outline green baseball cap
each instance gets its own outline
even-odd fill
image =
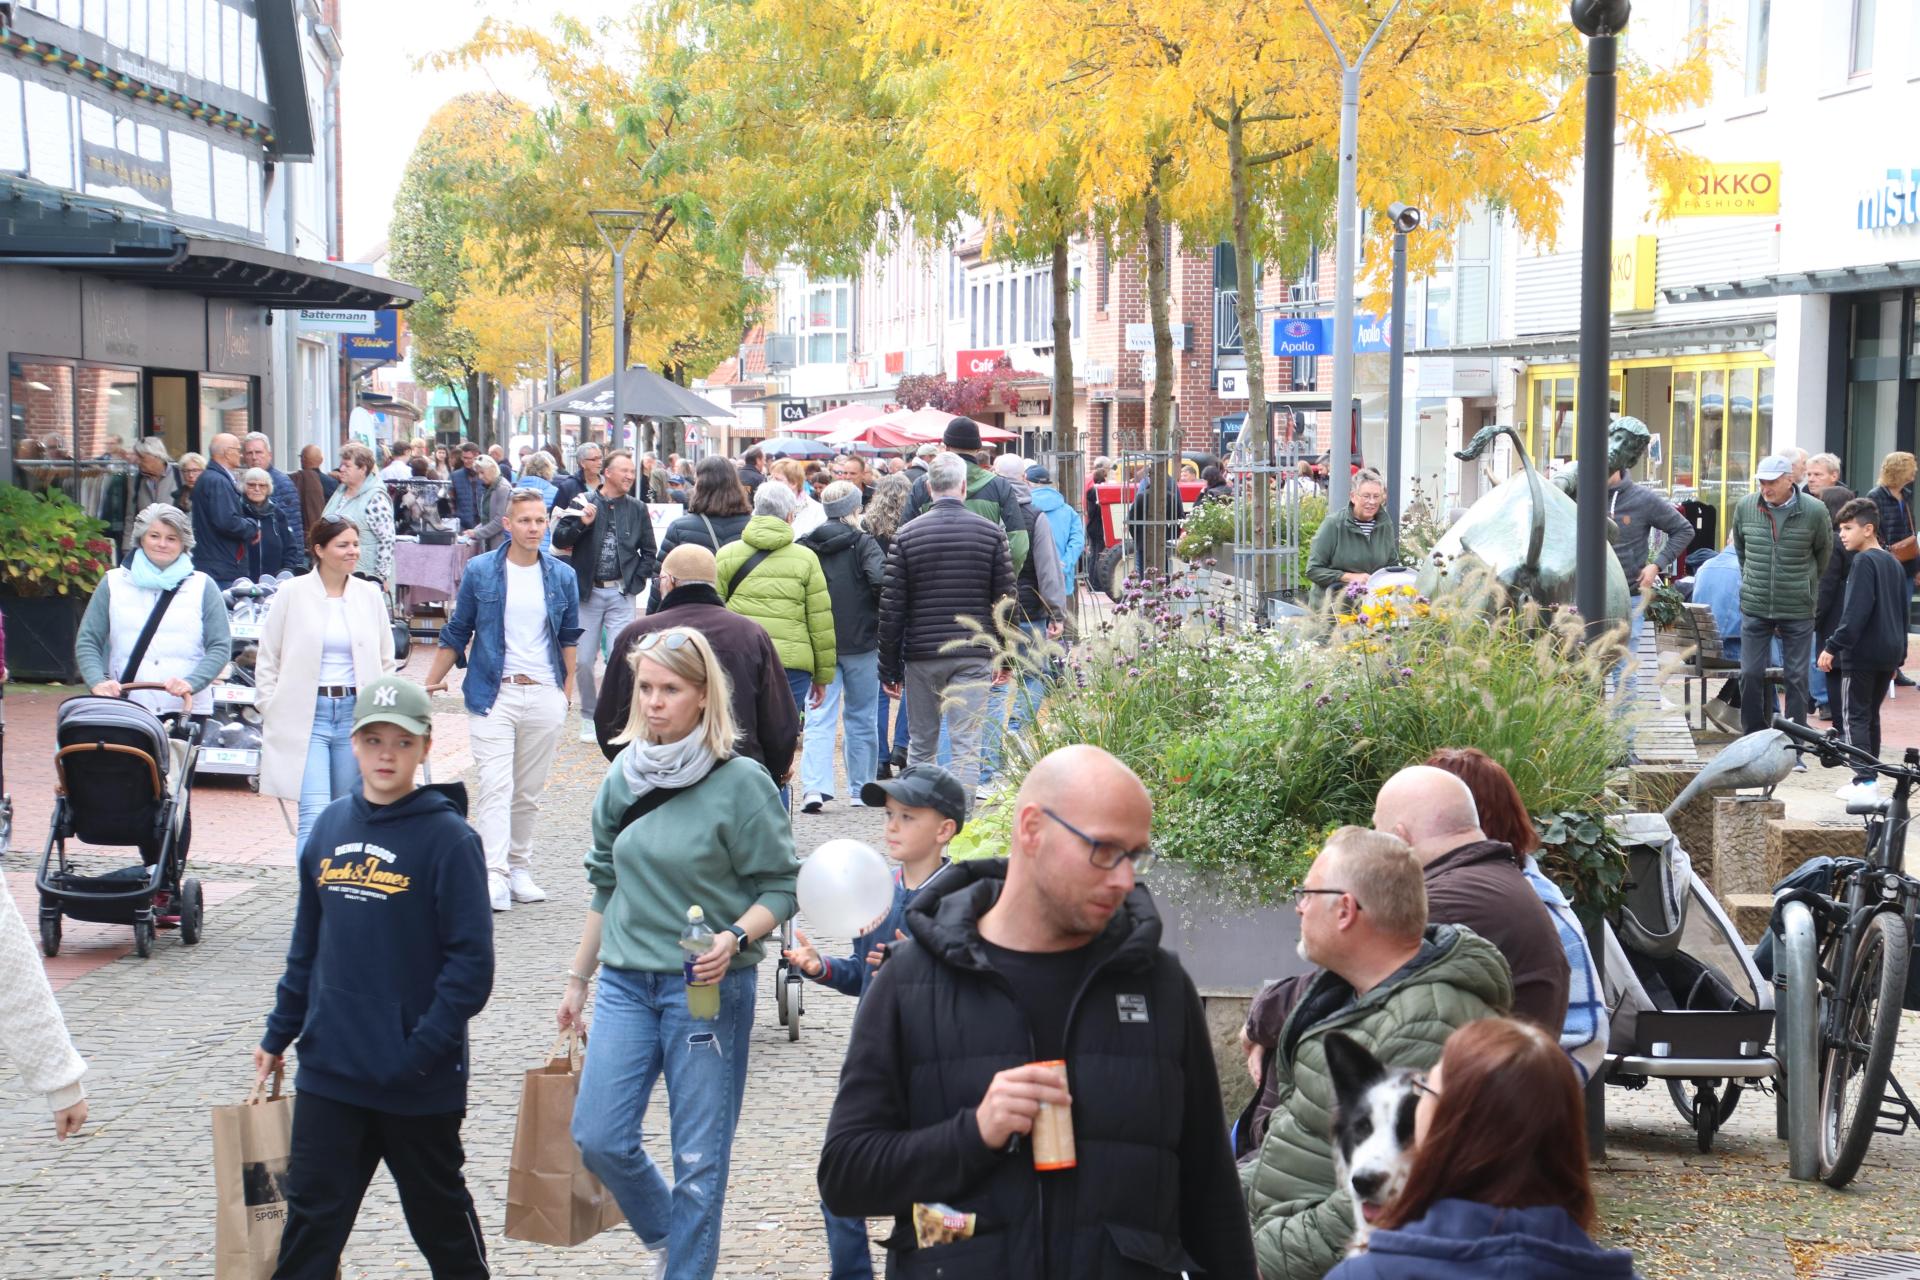
[[[390,723],[416,734],[431,736],[432,705],[430,696],[421,685],[400,676],[387,675],[378,678],[359,688],[353,715],[353,728],[356,732],[365,725],[376,723]]]

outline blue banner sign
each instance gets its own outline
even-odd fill
[[[398,311],[393,309],[383,309],[375,312],[375,330],[370,333],[341,335],[342,352],[349,361],[390,362],[399,360],[398,341]]]
[[[1280,317],[1273,321],[1272,354],[1283,357],[1319,356],[1331,354],[1334,349],[1333,337],[1334,321],[1328,317]],[[1355,315],[1355,353],[1386,353],[1389,349],[1389,330],[1378,316],[1363,313]]]

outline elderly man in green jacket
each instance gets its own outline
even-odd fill
[[[786,485],[763,485],[755,492],[753,517],[744,528],[740,539],[721,548],[716,558],[717,589],[730,610],[760,623],[773,639],[798,708],[818,707],[835,675],[837,653],[831,601],[825,575],[813,550],[795,543],[792,522],[801,501]]]
[[[1326,1035],[1337,1030],[1355,1039],[1388,1066],[1426,1068],[1438,1061],[1446,1039],[1459,1025],[1511,1010],[1512,988],[1508,966],[1496,947],[1462,926],[1428,926],[1422,868],[1413,851],[1395,836],[1349,825],[1333,833],[1295,895],[1302,957],[1326,970],[1312,981],[1283,1025],[1270,1070],[1276,1073],[1277,1102],[1258,1155],[1241,1167],[1259,1269],[1265,1280],[1320,1280],[1344,1255],[1355,1232],[1355,1208],[1347,1188],[1336,1184],[1330,1125],[1334,1091],[1326,1063]]]
[[[1788,718],[1807,724],[1809,680],[1820,580],[1833,551],[1833,527],[1826,504],[1794,487],[1792,458],[1776,454],[1763,459],[1755,470],[1757,489],[1740,499],[1728,521],[1741,566],[1741,716],[1743,732],[1751,734],[1767,727],[1774,712],[1774,698],[1766,687],[1765,674],[1774,638],[1780,641]]]

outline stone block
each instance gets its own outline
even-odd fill
[[[1251,1098],[1254,1086],[1245,1066],[1246,1059],[1239,1047],[1239,1033],[1245,1024],[1251,1001],[1251,997],[1236,995],[1204,995],[1203,1000],[1209,1035],[1213,1048],[1225,1112],[1229,1121],[1233,1121]]]
[[[1723,897],[1722,902],[1743,941],[1751,947],[1765,935],[1771,919],[1773,900],[1771,894],[1735,894]]]
[[[1770,894],[1775,877],[1769,875],[1767,857],[1767,822],[1785,817],[1785,802],[1754,796],[1724,796],[1716,799],[1713,806],[1713,855],[1709,873],[1702,876],[1722,902],[1740,894]]]
[[[1776,883],[1809,859],[1820,856],[1837,857],[1856,857],[1862,855],[1865,841],[1863,824],[1856,817],[1843,820],[1815,821],[1780,819],[1768,822],[1766,836],[1766,867],[1772,883]]]

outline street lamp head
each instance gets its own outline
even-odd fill
[[[1422,223],[1424,215],[1421,210],[1399,202],[1395,202],[1389,205],[1388,214],[1395,232],[1403,234],[1415,231]]]
[[[1631,0],[1571,0],[1569,8],[1572,23],[1578,31],[1589,37],[1618,34],[1626,28],[1631,10]]]

